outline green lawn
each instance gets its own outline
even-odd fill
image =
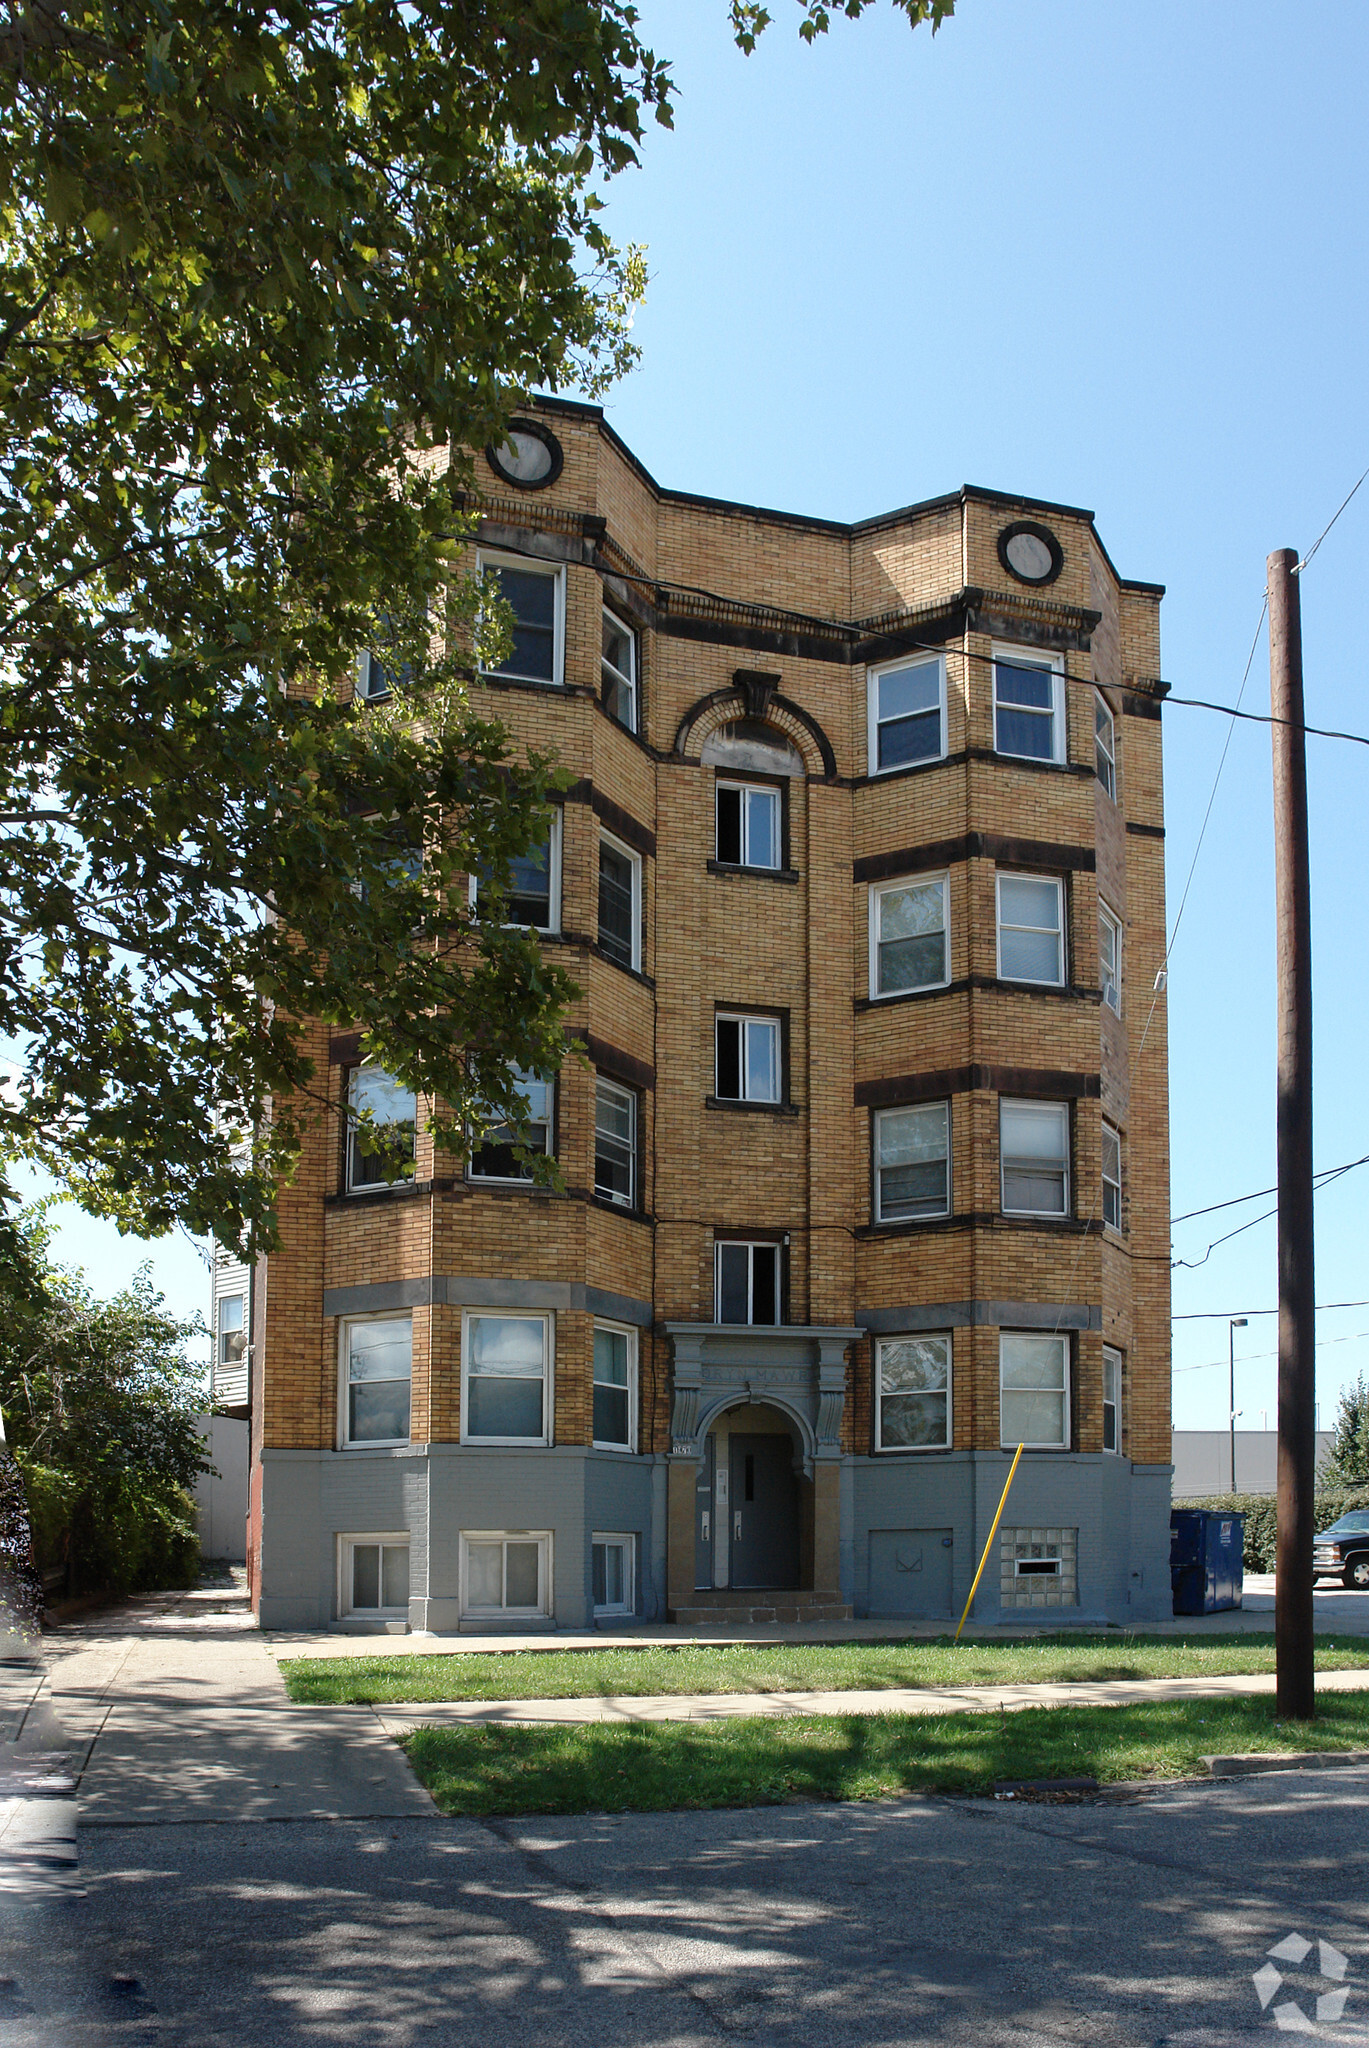
[[[1369,1695],[1329,1695],[1312,1725],[1277,1722],[1269,1699],[1205,1700],[1110,1708],[1031,1708],[1007,1714],[981,1713],[731,1719],[724,1722],[417,1729],[402,1745],[442,1812],[454,1815],[535,1815],[768,1805],[796,1799],[868,1800],[911,1792],[988,1793],[996,1780],[1087,1776],[1105,1782],[1202,1774],[1204,1754],[1369,1746]]]
[[[280,1667],[291,1699],[306,1703],[419,1703],[431,1701],[586,1697],[904,1687],[1262,1673],[1274,1671],[1273,1639],[1270,1635],[1157,1637],[1111,1633],[1046,1637],[1010,1642],[952,1642],[949,1637],[902,1642],[712,1646],[694,1644],[608,1647],[589,1651],[541,1651],[283,1660]],[[1369,1667],[1369,1638],[1321,1637],[1317,1645],[1318,1669]]]

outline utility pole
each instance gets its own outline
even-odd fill
[[[1276,891],[1278,1056],[1277,1131],[1279,1329],[1277,1482],[1276,1703],[1282,1718],[1311,1719],[1315,1711],[1312,1553],[1314,1532],[1315,1400],[1312,1097],[1312,1021],[1310,891],[1300,601],[1296,551],[1283,549],[1268,556],[1268,576]]]
[[[1235,1428],[1236,1414],[1234,1398],[1234,1329],[1248,1327],[1248,1319],[1244,1317],[1229,1318],[1229,1420],[1230,1442],[1230,1491],[1234,1497],[1236,1493],[1236,1457]]]

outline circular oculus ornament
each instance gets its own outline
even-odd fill
[[[562,450],[555,436],[538,422],[516,421],[510,427],[507,437],[500,445],[487,447],[486,456],[491,466],[502,479],[522,489],[539,489],[550,485],[560,474],[563,464]]]
[[[1015,579],[1031,585],[1042,585],[1053,581],[1063,569],[1063,553],[1054,535],[1044,525],[1023,521],[1004,528],[998,538],[998,552],[1001,563]]]

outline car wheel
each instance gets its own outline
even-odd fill
[[[1344,1567],[1342,1575],[1344,1585],[1351,1590],[1369,1590],[1369,1553],[1352,1558]]]

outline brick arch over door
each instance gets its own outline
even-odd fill
[[[836,779],[837,769],[834,749],[820,723],[808,712],[778,692],[765,692],[761,705],[756,703],[756,691],[738,686],[715,691],[697,700],[685,714],[676,733],[674,756],[698,758],[707,739],[726,725],[741,722],[770,726],[798,752],[806,775],[815,779]]]

